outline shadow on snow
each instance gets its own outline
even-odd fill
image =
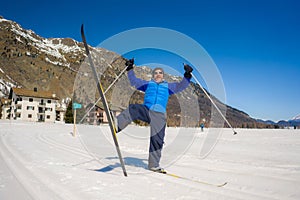
[[[125,157],[124,160],[125,165],[130,166],[132,166],[140,168],[147,169],[148,167],[147,163],[147,159],[143,159],[131,157]],[[112,164],[99,169],[95,169],[94,171],[101,172],[105,173],[113,170],[116,168],[122,167],[120,166],[122,165],[118,162],[114,163],[116,164]],[[119,158],[117,157],[109,157],[105,159],[112,160],[119,160]]]

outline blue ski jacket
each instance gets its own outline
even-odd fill
[[[145,92],[144,101],[144,105],[150,110],[156,111],[157,112],[166,113],[166,109],[169,97],[169,96],[174,94],[180,92],[186,88],[187,88],[190,82],[190,79],[184,78],[183,78],[181,82],[179,82],[169,83],[165,81],[158,83],[157,83],[153,80],[148,81],[137,78],[133,70],[129,70],[131,71],[128,71],[128,77],[131,85],[135,87],[137,89],[141,91]]]

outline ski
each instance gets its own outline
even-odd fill
[[[197,183],[203,184],[206,185],[218,187],[222,187],[226,185],[228,183],[226,182],[220,184],[216,184],[203,181],[198,180],[185,177],[170,173],[163,173],[169,176],[174,177],[176,178],[185,180],[190,181]]]
[[[171,177],[172,177],[185,180],[188,181],[195,182],[193,183],[198,183],[203,185],[207,185],[217,187],[222,187],[226,185],[228,183],[226,182],[218,184],[216,184],[212,183],[199,180],[193,179],[186,177],[177,175],[172,173],[168,173],[168,172],[164,170],[162,171],[153,171],[153,172],[162,174],[167,175]]]
[[[97,88],[100,95],[101,100],[103,104],[104,108],[106,114],[108,119],[109,125],[112,135],[113,139],[117,152],[120,162],[123,172],[124,176],[127,176],[127,172],[126,171],[125,166],[121,153],[117,138],[116,134],[117,132],[117,127],[115,127],[111,114],[104,92],[102,85],[98,76],[93,62],[92,59],[85,36],[84,31],[84,27],[82,23],[81,30],[81,34],[82,40],[84,44],[85,49],[87,54],[89,63],[94,75],[94,78],[97,84]]]

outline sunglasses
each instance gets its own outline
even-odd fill
[[[163,72],[161,71],[155,71],[154,73],[155,75],[159,74],[163,74]]]

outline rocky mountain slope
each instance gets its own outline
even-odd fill
[[[8,96],[9,91],[11,87],[21,87],[29,89],[37,87],[41,90],[53,91],[60,98],[73,97],[79,102],[84,102],[88,105],[97,99],[89,89],[93,83],[93,78],[89,72],[82,71],[82,69],[88,69],[88,63],[84,62],[86,57],[83,44],[70,38],[44,38],[36,34],[31,30],[25,30],[17,23],[0,17],[0,98]],[[188,89],[170,98],[167,110],[168,114],[168,126],[195,126],[199,125],[199,121],[205,120],[206,126],[218,124],[220,118],[208,99],[198,85],[191,83]],[[106,89],[124,67],[125,60],[115,53],[104,49],[91,47],[92,52],[95,64],[99,73],[102,74],[101,81]],[[143,99],[143,94],[127,86],[129,83],[125,74],[114,89],[110,90],[107,94],[108,99],[111,105],[120,108],[124,108],[130,103],[141,103]],[[264,127],[265,125],[254,120],[247,114],[234,108],[225,105],[212,96],[217,105],[224,111],[226,110],[226,117],[234,127]],[[147,67],[135,67],[137,76],[146,79],[150,78],[151,69]],[[167,74],[166,79],[170,81],[180,81],[180,77],[175,77]],[[85,84],[75,84],[78,80]],[[126,87],[120,87],[120,85],[126,85]],[[193,100],[197,105],[191,103]],[[73,90],[78,91],[73,94]]]

